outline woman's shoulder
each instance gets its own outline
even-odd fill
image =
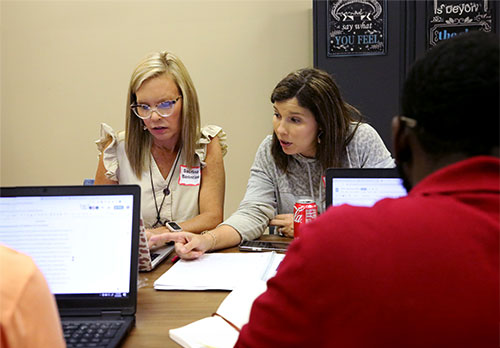
[[[211,142],[213,138],[217,137],[224,149],[224,154],[227,149],[227,135],[223,129],[219,126],[215,125],[206,125],[200,129],[200,135],[198,141],[197,140],[198,145],[205,145]]]
[[[267,135],[261,142],[257,150],[257,156],[262,155],[266,157],[268,157],[271,153],[272,146],[272,142],[273,140],[272,135]]]
[[[116,132],[108,125],[102,122],[101,127],[101,137],[95,142],[99,151],[102,156],[103,163],[106,170],[105,174],[108,179],[116,181],[119,181],[117,176],[120,159],[127,157],[125,156],[124,146],[125,132]]]
[[[384,142],[374,127],[366,123],[361,123],[357,129],[352,140],[348,145],[348,152],[352,153],[349,157],[350,167],[394,167],[394,161]]]
[[[259,146],[259,150],[262,149],[268,149],[270,150],[272,146],[273,136],[271,135],[267,135],[262,141],[260,145]]]
[[[369,124],[365,122],[359,122],[359,124],[354,122],[352,123],[351,124],[351,128],[352,130],[357,129],[357,132],[364,133],[369,133],[376,132],[376,130]]]
[[[379,142],[380,136],[373,126],[367,123],[362,122],[358,125],[355,123],[351,124],[351,130],[355,132],[353,138],[353,142],[359,144],[369,143],[375,141]]]
[[[227,142],[227,135],[221,127],[214,125],[208,125],[200,128],[200,135],[197,141],[195,152],[203,166],[205,165],[205,161],[207,154],[207,147],[212,141],[212,139],[217,138],[222,151],[222,155],[225,156],[228,147]]]
[[[272,156],[272,139],[273,141],[272,135],[267,135],[261,142],[257,150],[255,157],[255,164],[258,164],[262,166],[275,166],[275,164],[274,160]]]
[[[105,123],[101,123],[100,138],[95,141],[99,151],[102,152],[109,149],[116,148],[120,144],[124,142],[125,138],[125,132],[123,131],[115,132],[112,127]]]

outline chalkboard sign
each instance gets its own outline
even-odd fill
[[[428,37],[427,44],[428,48],[435,46],[439,41],[447,39],[462,33],[477,30],[491,32],[494,26],[494,3],[489,0],[472,0],[468,1],[448,0],[433,0],[427,2],[428,24]]]
[[[328,57],[340,57],[374,55],[381,55],[386,54],[386,16],[387,0],[328,0],[327,13],[327,53]]]

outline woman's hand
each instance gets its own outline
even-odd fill
[[[151,238],[156,235],[167,234],[172,232],[167,230],[166,228],[153,228],[151,229],[145,229],[145,234],[148,241],[148,244],[150,249],[154,249],[162,246],[166,244],[160,241],[162,240],[151,242]]]
[[[277,215],[271,220],[269,224],[272,226],[276,226],[276,231],[280,234],[284,235],[284,236],[292,238],[294,237],[294,233],[293,214],[281,214]]]
[[[148,242],[149,246],[162,245],[173,240],[175,243],[175,248],[177,255],[183,259],[195,259],[199,257],[209,250],[212,245],[212,237],[209,235],[201,235],[188,232],[177,232],[173,233],[169,233],[157,234],[150,237]]]

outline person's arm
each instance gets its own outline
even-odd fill
[[[111,180],[109,179],[105,176],[106,170],[106,169],[103,162],[103,155],[102,153],[99,157],[98,165],[95,177],[94,185],[107,185],[118,184],[118,181]]]
[[[184,231],[199,233],[206,230],[214,228],[223,221],[223,215],[225,188],[225,173],[222,150],[219,138],[215,136],[207,146],[206,165],[201,172],[201,184],[199,196],[199,200],[200,214],[191,219],[177,223],[182,227]]]
[[[331,327],[332,316],[339,315],[331,310],[341,305],[343,297],[339,294],[345,294],[341,290],[335,291],[338,287],[342,288],[336,277],[337,272],[342,274],[346,271],[335,263],[337,253],[330,247],[335,244],[330,241],[329,237],[335,232],[327,222],[334,219],[329,219],[318,222],[319,218],[304,226],[305,231],[302,237],[292,242],[275,276],[267,282],[267,290],[255,300],[252,306],[248,323],[242,327],[238,340],[235,347],[319,347],[327,345],[327,337],[343,326],[341,322],[338,327]],[[353,277],[350,272],[348,277]]]
[[[225,172],[223,158],[222,148],[218,137],[214,137],[207,146],[207,154],[205,160],[206,166],[202,169],[201,176],[201,184],[199,196],[199,200],[200,214],[186,221],[176,221],[177,224],[181,226],[183,231],[188,231],[194,233],[199,233],[214,228],[223,221],[223,212],[225,189]],[[146,234],[149,241],[153,235],[159,235],[173,232],[165,226],[155,228],[147,229]],[[155,238],[150,244],[151,248],[162,244],[162,239]]]
[[[196,238],[189,233],[182,234],[183,238],[176,236],[159,236],[151,237],[150,242],[150,246],[158,245],[169,241],[176,240],[176,250],[181,257],[188,259],[197,258],[205,252],[211,250],[216,250],[234,246],[240,243],[241,239],[255,239],[260,237],[274,215],[276,203],[275,188],[271,175],[267,170],[270,165],[270,149],[265,139],[257,151],[256,157],[252,166],[245,196],[237,211],[221,225],[213,230]],[[186,249],[180,246],[186,244]],[[213,245],[215,239],[215,245]]]
[[[245,195],[239,206],[237,211],[224,221],[224,224],[231,226],[240,234],[243,240],[251,240],[259,238],[268,226],[270,221],[276,214],[278,202],[276,192],[280,189],[277,186],[278,176],[276,164],[271,154],[271,143],[272,139],[269,135],[264,140],[259,147],[252,165]]]
[[[326,280],[322,273],[325,267],[330,267],[330,263],[325,263],[318,249],[314,247],[310,247],[312,243],[308,243],[309,247],[305,248],[301,240],[297,240],[291,244],[284,259],[280,265],[276,276],[270,279],[267,284],[267,290],[253,302],[248,324],[243,326],[235,347],[274,347],[278,346],[289,347],[309,347],[324,346],[325,342],[320,339],[325,337],[318,334],[323,331],[322,322],[322,310],[330,300],[329,292],[322,289]],[[314,235],[313,231],[309,229],[309,234]]]
[[[183,259],[196,259],[206,252],[231,247],[239,244],[241,240],[241,236],[233,227],[226,225],[221,225],[215,229],[207,231],[202,234],[196,234],[188,232],[166,233],[151,236],[149,243],[150,247],[152,246],[164,244],[171,241],[175,241],[175,247],[177,255]]]

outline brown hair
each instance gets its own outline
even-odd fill
[[[313,68],[305,68],[292,72],[280,81],[274,89],[271,96],[271,102],[284,101],[295,97],[301,107],[307,108],[313,114],[318,125],[318,138],[320,142],[317,146],[316,157],[324,168],[341,166],[346,154],[346,148],[352,139],[358,127],[362,120],[362,116],[358,110],[343,100],[339,89],[333,78],[325,71]],[[279,168],[286,172],[288,165],[289,156],[283,152],[276,135],[273,132],[272,155]],[[351,132],[351,126],[355,123],[355,128]]]

